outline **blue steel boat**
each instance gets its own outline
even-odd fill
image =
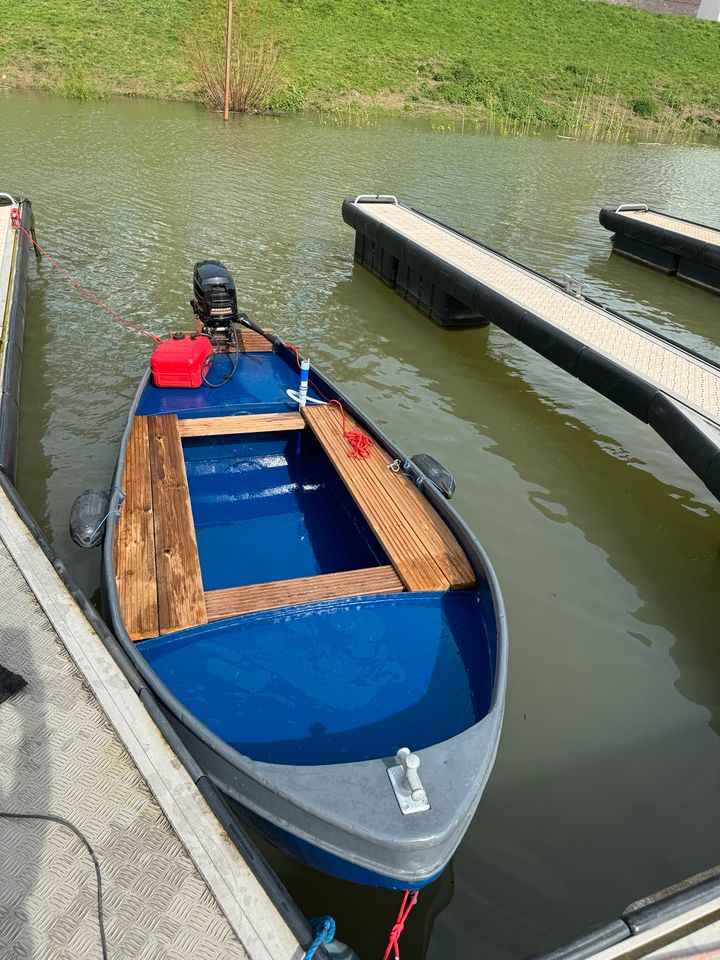
[[[138,388],[121,445],[103,554],[105,605],[118,639],[158,698],[182,740],[238,813],[286,853],[321,870],[354,881],[395,888],[420,888],[445,868],[471,820],[492,767],[500,734],[506,678],[506,626],[500,590],[485,552],[442,495],[443,471],[430,457],[409,460],[336,387],[314,369],[303,383],[297,351],[234,312],[220,323],[196,301],[204,333],[216,349],[198,387],[159,386],[155,361]],[[204,354],[203,337],[192,337],[166,348]],[[215,295],[224,275],[217,264],[207,285]]]

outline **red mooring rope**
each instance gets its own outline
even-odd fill
[[[418,898],[418,891],[405,890],[403,900],[396,921],[391,930],[387,947],[382,960],[387,960],[390,955],[391,951],[394,951],[394,960],[399,960],[400,957],[398,943],[400,936],[403,931],[405,923]]]
[[[11,211],[11,226],[24,234],[43,256],[85,296],[120,322],[142,335],[146,336],[158,343],[162,342],[162,338],[146,331],[128,321],[116,313],[79,283],[48,254],[22,225],[18,208],[14,207]]]
[[[372,438],[364,434],[358,429],[346,431],[346,422],[345,411],[342,404],[337,399],[328,399],[314,382],[309,380],[309,385],[330,405],[336,405],[340,410],[342,417],[342,434],[352,449],[347,451],[347,456],[353,459],[360,460],[368,459],[373,442]],[[301,360],[298,347],[291,344],[285,344],[289,349],[295,352],[299,368]]]

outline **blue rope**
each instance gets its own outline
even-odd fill
[[[116,489],[119,495],[117,507],[108,511],[91,534],[90,540],[92,540],[104,524],[112,514],[113,514],[120,518],[120,508],[125,500],[126,495],[120,486],[114,485],[109,492],[110,496]]]
[[[110,516],[113,514],[120,516],[120,511],[116,508],[109,511],[102,519],[96,527],[92,533],[89,539],[92,540]]]
[[[309,923],[314,935],[314,939],[305,954],[304,960],[311,960],[320,945],[324,943],[330,943],[334,938],[336,925],[334,919],[328,915],[324,917],[317,917],[309,919]]]

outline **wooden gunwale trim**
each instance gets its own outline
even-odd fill
[[[305,419],[297,412],[228,416],[224,417],[190,418],[177,421],[180,437],[232,435],[265,432],[302,430],[305,426]]]
[[[205,599],[209,622],[250,613],[287,606],[294,604],[356,596],[401,592],[404,585],[391,565],[381,566],[249,585],[206,592]]]

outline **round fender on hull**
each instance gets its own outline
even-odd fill
[[[92,548],[100,544],[104,538],[105,524],[109,508],[109,492],[92,489],[87,489],[76,498],[72,506],[69,519],[69,531],[74,542],[79,546],[87,549]]]

